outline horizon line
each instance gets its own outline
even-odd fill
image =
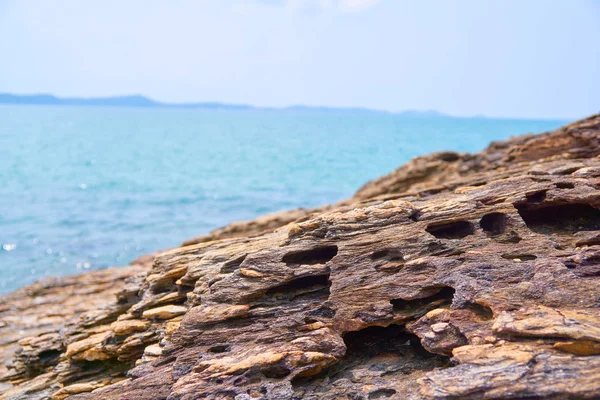
[[[561,121],[573,121],[588,117],[558,117],[554,118],[542,117],[526,117],[490,116],[483,114],[477,114],[465,116],[452,115],[435,109],[420,110],[416,109],[409,109],[396,111],[358,106],[324,106],[318,105],[296,104],[281,106],[259,106],[243,103],[232,103],[216,101],[170,102],[164,102],[142,94],[135,94],[100,96],[60,96],[49,93],[20,94],[9,92],[0,92],[0,105],[45,105],[90,107],[94,106],[124,108],[160,108],[183,109],[208,109],[230,111],[256,110],[273,111],[300,110],[330,112],[356,112],[389,114],[407,117],[432,118],[470,118],[493,119],[520,120]]]

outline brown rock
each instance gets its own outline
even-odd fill
[[[56,389],[51,388],[57,383],[55,372],[44,372],[52,369],[63,360],[67,344],[61,333],[78,321],[93,322],[97,318],[119,308],[110,305],[115,301],[115,295],[134,297],[127,294],[128,285],[133,285],[133,280],[129,284],[125,282],[144,272],[145,268],[138,266],[131,266],[87,272],[78,275],[46,279],[6,295],[0,296],[1,309],[0,314],[0,398],[20,399],[25,398],[24,391],[28,391],[27,398],[48,398]],[[15,388],[10,382],[20,382]],[[126,306],[127,298],[122,300]],[[97,311],[104,308],[103,312]]]
[[[102,351],[102,343],[111,336],[111,332],[105,332],[96,334],[80,341],[75,342],[68,345],[66,351],[66,357],[75,360],[85,360],[89,361],[100,360],[105,360],[110,358],[110,355]]]
[[[543,306],[534,306],[536,307],[522,309],[512,312],[502,312],[495,321],[492,328],[496,333],[523,336],[547,338],[563,338],[581,340],[589,340],[600,342],[600,310],[596,309],[555,309]]]
[[[566,342],[558,342],[554,344],[554,348],[562,351],[578,355],[600,355],[600,343],[598,342],[587,340],[580,340],[582,341]]]
[[[94,382],[75,384],[68,386],[64,387],[55,393],[51,396],[52,400],[62,400],[67,398],[72,395],[81,393],[90,392],[100,387],[105,386]]]
[[[158,319],[163,320],[170,319],[179,315],[183,314],[187,311],[186,307],[174,305],[165,306],[147,310],[143,312],[142,316],[147,319]]]
[[[12,346],[17,350],[4,381],[9,387],[1,399],[61,397],[66,393],[74,399],[359,399],[503,399],[508,398],[587,399],[600,398],[600,281],[600,116],[594,116],[549,133],[514,138],[473,155],[446,152],[417,158],[389,175],[364,186],[353,199],[320,209],[296,211],[230,226],[159,255],[146,275],[136,276],[122,286],[113,302],[107,300],[67,323],[64,315],[51,323],[62,329],[34,332]],[[6,322],[30,315],[22,309],[10,313]],[[39,308],[33,324],[38,324],[44,314]],[[80,394],[65,389],[84,385]],[[24,295],[5,301],[10,306]]]
[[[144,331],[148,327],[148,323],[143,321],[137,320],[124,320],[115,322],[111,325],[111,329],[115,335],[128,335],[134,332]]]

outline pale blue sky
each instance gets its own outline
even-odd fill
[[[455,115],[481,114],[506,117],[576,118],[600,111],[600,1],[588,0],[419,1],[383,0],[0,0],[0,92],[49,93],[65,96],[97,96],[140,93],[162,101],[216,101],[271,106],[298,104],[333,106],[358,106],[397,111],[407,109],[435,109]]]

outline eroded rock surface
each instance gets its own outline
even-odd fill
[[[75,315],[59,315],[50,330],[32,330],[17,342],[10,339],[11,326],[30,313],[10,306],[24,300],[18,293],[4,297],[2,340],[11,346],[2,348],[2,358],[11,362],[3,373],[4,399],[36,398],[73,399],[490,399],[519,398],[570,399],[600,397],[600,116],[595,116],[550,133],[513,138],[476,154],[439,153],[416,159],[387,176],[365,185],[353,199],[320,209],[293,211],[247,223],[235,224],[158,255],[151,267],[138,266],[122,271],[115,300],[101,299]],[[32,311],[38,319],[45,312],[40,308]]]

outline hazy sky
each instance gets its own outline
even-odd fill
[[[333,106],[359,106],[396,111],[406,109],[435,109],[455,115],[483,114],[492,116],[574,118],[600,111],[600,1],[588,0],[501,0],[423,1],[381,0],[0,0],[0,92],[49,93],[65,96],[95,96],[140,93],[162,101],[216,101],[271,106],[298,104]]]

